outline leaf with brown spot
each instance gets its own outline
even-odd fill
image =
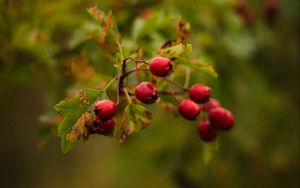
[[[96,100],[107,99],[106,91],[102,90],[88,89],[89,90],[79,92],[74,95],[73,96],[61,101],[60,103],[54,106],[54,109],[63,115],[64,119],[60,123],[58,127],[58,134],[61,138],[61,148],[63,153],[67,152],[75,146],[78,142],[81,135],[85,136],[85,130],[83,127],[84,122],[88,123],[91,119],[90,114],[85,114],[93,109],[93,105]]]
[[[91,126],[94,120],[92,113],[88,112],[86,112],[82,114],[75,124],[70,132],[66,134],[66,140],[72,142],[76,141],[76,140],[80,139],[81,136],[86,137],[88,136],[88,133],[87,126]]]
[[[136,104],[130,104],[126,106],[126,107],[123,114],[122,120],[119,126],[118,125],[116,129],[115,136],[120,140],[118,141],[123,142],[133,133],[138,133],[143,129],[147,127],[151,124],[152,120],[152,113],[145,108],[144,106]]]
[[[189,37],[190,33],[190,25],[186,20],[181,17],[180,16],[176,30],[178,37],[179,41],[181,42],[185,42],[185,40]]]

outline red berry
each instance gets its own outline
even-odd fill
[[[192,100],[197,103],[204,103],[208,101],[211,95],[211,88],[205,85],[201,84],[194,84],[189,91],[189,95]]]
[[[114,130],[115,123],[113,119],[109,119],[111,120],[108,120],[104,122],[100,125],[100,133],[106,134],[112,132],[113,128]]]
[[[185,118],[189,120],[195,120],[199,114],[200,112],[200,108],[196,103],[189,99],[185,99],[179,104],[178,109],[179,113]]]
[[[216,137],[217,133],[216,130],[211,124],[208,120],[203,120],[199,122],[198,127],[198,133],[202,140],[208,142],[213,141]]]
[[[154,57],[150,62],[150,70],[153,75],[160,77],[165,77],[169,75],[173,72],[173,64],[170,59],[162,57]]]
[[[231,129],[234,125],[234,118],[231,112],[221,107],[217,107],[212,109],[209,111],[209,119],[212,125],[216,128],[222,130],[227,130]]]
[[[229,130],[233,128],[235,120],[233,114],[231,112],[227,110],[228,125],[227,126],[225,129],[225,130]]]
[[[93,124],[91,128],[94,133],[103,134],[107,134],[112,132],[114,128],[115,123],[113,119],[111,119],[104,122],[99,121],[101,120],[96,120]]]
[[[96,122],[95,120],[90,128],[91,132],[91,133],[95,133],[99,132],[99,128],[100,128],[101,121],[96,120]]]
[[[203,109],[208,112],[209,111],[214,108],[219,107],[221,106],[218,100],[211,98],[210,98],[208,102],[203,105]]]
[[[149,82],[142,82],[136,87],[135,91],[135,95],[137,99],[146,104],[150,104],[155,103],[158,98],[158,93],[155,87]]]
[[[101,121],[105,121],[110,119],[114,117],[116,112],[117,107],[115,103],[113,101],[109,100],[99,100],[98,102],[97,100],[94,106],[94,110],[96,117],[100,119]]]

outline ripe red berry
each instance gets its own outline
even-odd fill
[[[196,103],[189,99],[185,99],[179,104],[178,108],[178,112],[179,110],[180,115],[189,120],[195,120],[199,114],[200,112],[200,108]]]
[[[149,82],[142,82],[136,87],[135,91],[135,95],[137,99],[146,104],[150,104],[155,103],[158,98],[158,93],[155,87]]]
[[[104,122],[99,121],[101,120],[96,120],[93,124],[91,128],[91,129],[94,133],[103,134],[107,134],[112,132],[114,128],[115,124],[114,120],[112,119],[106,121]]]
[[[169,75],[173,72],[173,64],[170,59],[162,57],[154,57],[150,62],[150,70],[153,75],[160,77],[165,77]]]
[[[209,111],[209,120],[214,127],[221,130],[227,130],[231,129],[234,125],[234,118],[231,112],[221,107],[217,107],[212,109]]]
[[[233,128],[235,120],[233,114],[231,112],[227,110],[228,125],[227,126],[225,129],[225,130],[229,130]]]
[[[202,140],[208,142],[213,141],[216,137],[217,133],[215,128],[213,127],[209,121],[210,120],[203,120],[199,122],[198,127],[198,133]]]
[[[109,100],[97,100],[94,106],[94,110],[96,117],[102,121],[106,121],[114,117],[116,112],[117,107],[115,103],[113,101]]]
[[[210,98],[208,102],[207,102],[203,105],[203,109],[208,112],[209,111],[214,108],[219,107],[221,106],[218,100],[214,99],[215,98]]]
[[[100,125],[100,133],[106,134],[112,132],[112,131],[114,128],[115,124],[114,119],[109,119],[111,120],[108,120],[104,122]]]
[[[204,103],[208,101],[211,95],[211,88],[205,85],[201,84],[194,84],[189,91],[189,95],[192,100],[197,103]]]

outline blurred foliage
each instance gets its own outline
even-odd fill
[[[124,57],[137,52],[137,48],[143,48],[144,57],[151,58],[164,42],[176,38],[176,23],[180,15],[190,23],[191,32],[187,42],[193,45],[192,57],[201,53],[201,61],[212,65],[217,69],[218,80],[203,74],[192,74],[191,83],[202,82],[212,86],[216,97],[227,107],[233,111],[236,117],[236,128],[228,135],[223,135],[213,144],[209,145],[201,142],[192,124],[164,112],[157,106],[151,107],[154,124],[141,134],[133,137],[127,143],[120,145],[111,140],[108,145],[106,138],[94,138],[81,146],[65,158],[73,158],[77,155],[94,160],[77,162],[85,166],[93,166],[87,174],[82,175],[80,171],[66,179],[68,187],[87,187],[81,176],[89,176],[90,185],[108,187],[284,187],[299,187],[299,181],[299,1],[279,1],[278,8],[274,14],[267,9],[265,1],[203,0],[181,0],[148,1],[122,0],[110,1],[54,0],[50,1],[38,0],[33,2],[28,0],[2,0],[0,4],[0,88],[1,104],[10,105],[11,94],[17,86],[25,84],[35,90],[45,90],[43,98],[48,109],[66,95],[90,87],[103,88],[116,72],[114,65],[120,58],[110,54],[116,49],[113,44],[109,47],[101,45],[101,38],[92,38],[102,32],[98,23],[91,18],[86,9],[96,4],[108,14],[111,9],[121,33]],[[60,119],[53,119],[53,110],[40,118],[51,126],[44,128],[52,130]],[[41,135],[45,138],[39,146],[56,144],[46,130],[40,130]],[[48,187],[64,187],[58,182],[51,182]],[[99,176],[96,168],[105,169],[106,173]],[[99,149],[103,143],[103,147],[97,154],[89,151]],[[178,72],[187,71],[182,67],[178,67]]]

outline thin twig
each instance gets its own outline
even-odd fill
[[[148,61],[136,59],[131,57],[126,57],[128,58],[124,58],[122,62],[122,67],[121,71],[118,75],[117,77],[117,81],[116,100],[116,104],[119,104],[120,100],[120,95],[123,91],[124,85],[124,81],[125,77],[134,72],[136,72],[140,70],[150,70],[148,69],[138,69],[137,63],[143,63],[149,65]],[[128,60],[132,60],[132,61],[136,62],[136,68],[133,70],[126,72],[127,64],[126,64]]]
[[[121,74],[119,74],[117,78],[117,82],[116,97],[116,103],[118,106],[120,99],[120,84]]]
[[[126,72],[124,76],[125,76],[125,77],[134,72],[141,71],[149,71],[149,69],[145,68],[137,68],[139,69],[134,69]]]
[[[127,99],[129,104],[132,104],[132,101],[130,96],[126,88],[123,88],[123,90]]]
[[[128,57],[124,59],[123,62],[125,61],[126,63],[127,60],[131,60],[137,62],[139,62],[149,65],[149,63],[147,61],[143,60],[136,59],[131,57]]]
[[[178,87],[179,88],[183,89],[184,91],[188,91],[189,89],[173,81],[168,79],[169,78],[164,78],[162,79]]]
[[[137,84],[139,83],[138,72],[137,70],[135,75]],[[138,70],[138,62],[135,62],[135,69]]]
[[[166,91],[162,90],[163,91],[158,91],[159,95],[168,95],[172,94],[170,91]],[[185,93],[185,91],[181,90],[183,91],[174,91],[173,94],[175,95],[181,95]]]
[[[169,83],[168,82],[168,86],[171,92],[171,96],[175,99],[177,103],[180,103],[179,99],[177,98],[173,89]]]
[[[190,77],[191,69],[188,67],[186,67],[186,73],[184,87],[188,87],[190,82]]]

